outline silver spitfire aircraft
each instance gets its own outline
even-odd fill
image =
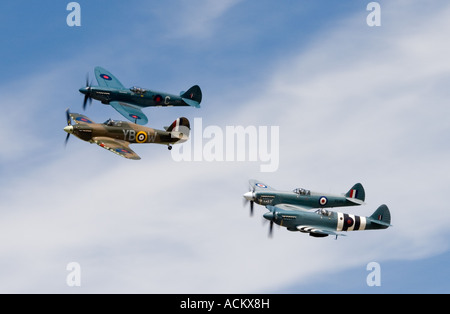
[[[269,236],[272,236],[273,223],[285,227],[290,231],[298,231],[306,233],[313,237],[326,237],[330,235],[339,236],[343,236],[342,231],[351,231],[377,229],[385,229],[390,226],[391,218],[389,210],[386,205],[382,205],[369,217],[365,217],[337,212],[330,211],[326,209],[331,207],[352,206],[360,205],[364,204],[365,196],[365,192],[363,186],[359,183],[355,184],[348,192],[342,195],[336,195],[314,192],[300,188],[294,189],[292,192],[288,191],[278,191],[259,181],[255,180],[249,180],[250,191],[243,195],[246,201],[250,201],[250,213],[253,214],[253,203],[265,206],[269,211],[262,216],[270,222]]]

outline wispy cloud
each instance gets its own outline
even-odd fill
[[[0,237],[10,240],[1,242],[2,262],[0,292],[68,292],[233,293],[277,291],[296,282],[323,280],[322,274],[365,265],[375,260],[423,258],[449,248],[441,236],[446,229],[450,217],[442,199],[449,184],[448,148],[438,140],[448,138],[446,81],[450,70],[444,61],[449,47],[447,39],[450,29],[447,20],[449,9],[446,5],[423,16],[417,8],[419,1],[383,5],[383,23],[380,29],[370,29],[356,17],[350,17],[338,28],[324,31],[322,38],[303,50],[282,60],[275,60],[278,69],[260,80],[261,92],[252,99],[243,101],[228,113],[209,118],[215,123],[242,125],[280,125],[280,167],[277,173],[260,173],[258,163],[173,162],[166,148],[154,145],[142,145],[134,147],[144,159],[138,162],[126,160],[73,138],[64,153],[53,155],[49,162],[3,181],[1,188]],[[347,210],[360,215],[368,215],[383,202],[391,207],[394,227],[383,231],[351,233],[344,240],[318,239],[276,228],[273,240],[267,239],[268,226],[262,223],[263,207],[256,208],[253,220],[248,217],[248,209],[242,207],[242,195],[247,189],[247,179],[256,177],[279,189],[289,189],[301,185],[314,190],[341,193],[360,180],[366,188],[368,206]],[[201,1],[195,6],[182,5],[179,11],[198,18],[183,21],[186,33],[212,36],[214,27],[200,30],[201,25],[210,25],[238,2],[230,1],[223,4]],[[11,87],[28,86],[26,91],[34,92],[44,100],[47,94],[39,90],[80,62],[72,59],[60,72],[50,73],[39,80],[15,83]],[[73,261],[81,263],[82,285],[78,290],[65,286],[66,264]],[[2,161],[11,161],[14,154],[29,154],[30,150],[16,146],[11,154],[2,155]],[[62,130],[62,124],[46,119],[47,127],[61,133],[61,147],[65,135]],[[101,116],[107,109],[95,103],[88,114]],[[404,29],[405,19],[417,21],[415,33]],[[12,130],[15,124],[3,117],[1,123]],[[10,133],[0,141],[6,146],[15,132]],[[232,93],[245,94],[246,86],[237,87]],[[411,10],[408,16],[397,16],[406,6]],[[32,122],[33,114],[22,113],[26,122]],[[42,107],[25,107],[33,113]],[[289,272],[277,271],[280,264]],[[76,77],[70,86],[79,85]],[[200,4],[207,5],[196,11]]]
[[[164,6],[165,10],[163,11],[159,8],[153,13],[159,18],[163,24],[167,26],[166,31],[167,31],[166,36],[173,39],[180,39],[191,40],[192,38],[203,39],[212,36],[221,17],[225,14],[232,8],[243,1],[241,0],[228,0],[224,1],[204,0],[195,0],[193,1],[184,1],[178,2],[172,7]],[[162,16],[161,12],[166,12]]]

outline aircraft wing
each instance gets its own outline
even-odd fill
[[[92,120],[85,116],[77,113],[69,113],[70,116],[76,124],[88,124],[95,123]]]
[[[275,190],[275,189],[265,184],[260,181],[254,179],[250,179],[252,180],[249,180],[249,184],[251,189],[253,190],[254,189],[258,191],[271,190]]]
[[[312,209],[313,209],[313,207],[303,206],[294,205],[290,204],[277,204],[276,207],[281,209],[284,210],[304,211],[308,211]],[[267,208],[270,210],[272,209]],[[266,207],[268,207],[267,205]]]
[[[137,160],[141,159],[134,151],[129,148],[129,143],[125,141],[104,137],[94,137],[92,140],[99,146],[108,150],[125,158],[130,159]]]
[[[325,228],[323,227],[317,227],[304,225],[300,225],[296,227],[300,232],[309,233],[318,236],[324,236],[333,235],[337,237],[338,236],[346,236],[345,234],[339,233],[334,230]]]
[[[110,102],[110,104],[113,108],[126,118],[134,123],[141,125],[144,125],[148,123],[148,119],[144,113],[138,108],[137,107],[123,102],[114,101]]]
[[[97,66],[94,70],[97,82],[98,82],[99,86],[106,87],[108,87],[116,89],[126,89],[118,79],[108,71],[105,69],[101,67]]]

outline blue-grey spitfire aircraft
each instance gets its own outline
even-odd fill
[[[148,119],[142,111],[142,108],[153,106],[190,106],[199,108],[202,98],[202,93],[200,88],[197,84],[186,91],[180,92],[179,96],[177,95],[154,91],[138,87],[126,88],[122,84],[115,76],[105,69],[101,67],[95,67],[95,76],[99,86],[90,86],[88,77],[86,80],[86,86],[78,90],[85,95],[82,109],[85,109],[88,101],[91,102],[93,98],[100,101],[104,104],[109,104],[122,115],[129,120],[137,124],[142,125],[147,124]]]
[[[325,193],[315,192],[301,188],[297,188],[292,191],[279,191],[257,180],[249,180],[250,191],[243,195],[246,201],[250,201],[250,214],[253,215],[253,203],[265,206],[269,211],[262,216],[270,222],[269,236],[271,236],[273,231],[273,223],[285,227],[290,231],[298,231],[306,233],[313,237],[325,237],[332,235],[337,237],[345,235],[342,231],[351,231],[377,229],[385,229],[390,226],[391,218],[389,210],[386,205],[381,205],[370,217],[364,217],[327,210],[326,208],[348,206],[364,205],[365,193],[363,186],[359,183],[355,184],[347,193],[340,195],[334,195]]]
[[[129,146],[130,144],[153,143],[168,145],[169,151],[172,147],[171,144],[182,143],[188,140],[190,131],[190,124],[187,118],[182,117],[177,119],[168,127],[163,130],[154,129],[129,122],[121,121],[116,121],[109,119],[102,124],[96,123],[84,115],[72,113],[67,109],[66,113],[67,125],[63,130],[68,133],[65,141],[66,145],[71,133],[72,134],[85,141],[96,144],[114,153],[126,158],[137,160],[141,159]],[[72,118],[76,125],[72,125]]]

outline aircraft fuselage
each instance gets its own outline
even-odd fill
[[[127,89],[122,90],[104,87],[86,87],[80,89],[80,93],[87,94],[92,98],[100,101],[104,104],[108,104],[113,101],[121,102],[130,104],[141,107],[158,106],[190,106],[184,102],[180,96],[148,90],[135,88]]]

